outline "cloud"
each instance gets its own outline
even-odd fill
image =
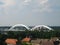
[[[48,2],[48,0],[39,0],[40,4],[44,5],[44,4]]]
[[[53,1],[51,0],[51,2],[49,2],[49,0],[2,0],[0,1],[1,2],[1,4],[0,4],[0,21],[1,23],[0,24],[2,24],[3,25],[6,24],[7,25],[7,24],[16,24],[16,23],[32,24],[33,25],[33,24],[40,24],[40,23],[42,24],[43,23],[45,24],[45,23],[48,24],[48,23],[46,23],[46,22],[49,22],[50,23],[49,21],[51,20],[48,20],[45,22],[46,19],[48,19],[50,17],[49,15],[55,15],[55,14],[58,15],[58,13],[60,13],[60,12],[57,12],[56,10],[58,9],[59,10],[60,8],[59,9],[58,8],[56,9],[57,6],[59,7],[60,4],[58,3],[57,2],[60,2],[58,1],[56,2],[56,1],[53,0]],[[56,11],[52,12],[51,4],[53,6],[53,8],[55,8],[54,10]],[[54,16],[52,16],[53,18],[52,19],[54,18]],[[50,12],[52,12],[51,14]],[[54,14],[52,14],[52,13],[54,13]],[[53,19],[52,21],[54,21]],[[2,4],[2,3],[4,3]],[[47,18],[45,19],[45,18]],[[1,19],[3,19],[1,20]],[[33,19],[31,20],[31,19]],[[4,20],[6,20],[4,21]],[[39,23],[39,22],[41,22]],[[51,3],[52,2],[52,3]],[[55,3],[54,2],[55,2]],[[56,9],[56,10],[55,10]],[[48,12],[49,12],[49,13]],[[47,16],[46,16],[47,15]],[[48,16],[49,16],[49,17]],[[40,21],[39,21],[40,20]]]
[[[5,0],[5,5],[8,5],[6,6],[10,5],[14,5],[15,3],[15,1],[13,0]]]
[[[48,0],[22,0],[20,1],[19,0],[17,1],[17,0],[2,0],[2,3],[4,3],[2,6],[3,8],[6,8],[6,9],[11,7],[15,5],[17,5],[18,8],[21,8],[19,10],[27,9],[25,8],[26,6],[28,7],[29,6],[29,7],[31,7],[31,3],[33,5],[31,9],[33,10],[34,12],[45,12],[46,10],[47,12],[51,12],[52,11],[48,2]],[[36,4],[36,5],[35,4]],[[27,5],[28,5],[28,6]],[[37,7],[38,7],[38,8]],[[33,9],[32,9],[33,8]]]
[[[37,5],[35,5],[39,8],[34,8],[33,11],[36,12],[52,12],[52,9],[50,7],[49,0],[37,0],[36,3],[37,1]]]
[[[1,0],[0,2],[3,4],[2,7],[6,7],[10,6],[15,5],[15,1],[13,0]]]
[[[0,1],[0,5],[5,3],[1,2]]]
[[[26,0],[23,2],[27,3],[31,1],[32,0]]]
[[[29,5],[29,2],[33,1],[31,0],[24,0],[24,5]]]

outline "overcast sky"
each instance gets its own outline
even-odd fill
[[[50,25],[55,26],[60,26],[60,0],[0,0],[0,26],[3,25],[13,25],[18,24],[31,25],[49,25],[52,26]]]

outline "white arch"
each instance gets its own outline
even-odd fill
[[[40,27],[40,29],[43,27],[48,29],[49,30],[53,30],[53,29],[45,25],[40,25],[36,26],[30,30],[34,30],[39,27]]]
[[[13,26],[8,30],[11,30],[16,27],[19,26],[25,27],[28,31],[30,29],[26,26],[22,24],[17,24]]]

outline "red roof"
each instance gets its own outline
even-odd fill
[[[10,44],[16,44],[17,40],[18,39],[7,39],[6,38],[5,43]]]
[[[28,42],[32,39],[27,37],[23,39],[22,42]]]

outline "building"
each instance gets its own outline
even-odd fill
[[[19,40],[15,39],[9,39],[9,38],[5,40],[5,43],[8,45],[16,45],[16,42]]]

